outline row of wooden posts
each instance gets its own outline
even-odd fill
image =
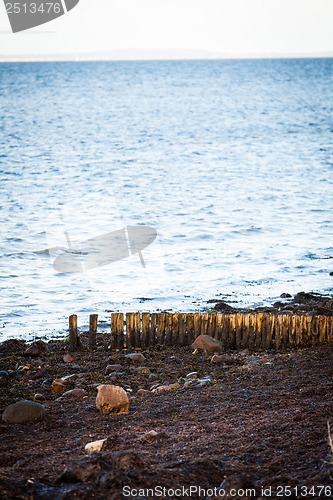
[[[199,334],[207,334],[220,341],[225,350],[243,349],[281,349],[299,347],[306,347],[333,342],[333,316],[297,314],[245,313],[228,314],[218,313],[160,313],[139,312],[135,313],[112,313],[110,320],[111,335],[110,339],[111,349],[140,348],[157,345],[184,346],[190,345]],[[80,343],[77,324],[77,316],[72,314],[69,318],[69,346],[71,350],[77,349]],[[91,314],[89,325],[89,346],[94,349],[96,341],[98,314]]]

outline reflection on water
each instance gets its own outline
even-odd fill
[[[78,312],[80,324],[87,322],[89,313],[97,312],[106,319],[110,310],[198,310],[208,299],[224,297],[248,305],[274,301],[282,292],[295,293],[301,290],[332,292],[332,169],[333,61],[314,60],[58,63],[0,64],[0,142],[0,198],[1,240],[0,246],[1,336],[55,334],[66,329],[68,315]],[[121,235],[121,253],[113,247],[116,241],[105,241],[105,254],[123,257],[77,274],[52,266],[61,255],[92,255],[92,250],[83,244],[105,234]],[[126,227],[150,227],[158,236],[138,253]]]

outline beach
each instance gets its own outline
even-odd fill
[[[89,348],[89,334],[85,332],[80,334],[80,347],[74,352],[69,352],[69,339],[38,341],[32,344],[18,339],[6,341],[0,345],[1,361],[0,412],[17,400],[31,400],[43,405],[45,414],[40,422],[21,424],[0,423],[1,445],[1,463],[0,490],[5,498],[83,498],[148,498],[147,489],[153,490],[156,498],[163,487],[167,498],[177,498],[177,492],[192,487],[191,498],[202,498],[201,492],[209,493],[220,486],[221,498],[244,498],[246,490],[252,498],[278,497],[290,492],[290,498],[302,498],[301,493],[313,491],[319,497],[331,497],[333,466],[327,423],[331,419],[332,367],[333,344],[326,344],[305,348],[272,350],[224,349],[218,353],[192,350],[191,346],[163,345],[119,350],[113,348],[110,334],[97,332],[96,345]],[[96,407],[97,387],[104,385],[117,385],[125,390],[129,398],[129,411],[125,414],[102,414]],[[90,453],[85,449],[86,444],[105,439],[101,451]],[[310,314],[309,304],[298,304],[298,313]],[[328,304],[327,314],[332,314],[332,304]]]

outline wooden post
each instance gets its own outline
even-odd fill
[[[199,313],[195,313],[193,318],[194,320],[194,337],[196,338],[200,335],[201,331],[200,332],[201,314]]]
[[[77,350],[80,344],[77,328],[77,315],[71,315],[69,318],[69,351],[73,351]]]
[[[208,318],[209,314],[207,313],[202,313],[201,316],[201,320],[200,333],[204,335],[207,335],[208,333]]]
[[[272,314],[267,314],[266,317],[266,326],[265,324],[266,330],[266,337],[264,347],[266,350],[270,350],[272,347],[272,342],[274,327],[274,315]]]
[[[216,340],[221,340],[222,338],[222,315],[221,313],[217,313],[216,315],[215,326],[215,331],[214,338],[218,339]]]
[[[133,319],[134,339],[134,347],[141,347],[141,330],[140,326],[141,322],[140,313],[138,312],[133,314]]]
[[[157,329],[158,315],[157,313],[153,313],[151,314],[150,323],[150,338],[149,345],[156,345],[157,341]]]
[[[184,346],[188,344],[187,340],[186,329],[187,325],[186,322],[187,318],[187,314],[183,313],[182,312],[179,316],[179,342],[180,346]]]
[[[127,345],[125,341],[124,330],[124,313],[111,313],[111,349],[122,349]]]
[[[142,342],[142,346],[149,346],[150,344],[151,337],[150,330],[150,313],[144,312],[142,314],[142,336],[141,340]]]
[[[235,326],[236,344],[236,348],[239,349],[242,347],[242,314],[238,313],[234,316],[236,316],[235,323],[236,323]]]
[[[172,345],[172,338],[173,340],[172,331],[172,326],[173,314],[169,313],[166,314],[165,334],[165,339],[166,345]]]
[[[157,334],[156,332],[157,342],[158,344],[163,345],[165,342],[165,331],[166,317],[166,313],[161,313],[157,315]]]
[[[177,346],[175,345],[179,345],[179,324],[180,320],[179,316],[181,316],[177,313],[173,313],[175,314],[172,314],[172,345]]]
[[[134,332],[133,317],[133,313],[126,313],[126,327],[127,343],[127,347],[128,349],[132,348],[135,344]]]
[[[96,345],[97,321],[98,323],[98,314],[91,314],[89,320],[89,345],[90,349],[93,349]]]
[[[117,340],[118,340],[117,344],[117,348],[119,349],[123,349],[124,347],[125,340],[124,331],[124,314],[122,313],[118,313],[117,316],[117,321],[116,325],[117,331]]]
[[[243,317],[243,336],[242,343],[243,349],[249,348],[249,341],[250,315],[249,313],[245,313]]]
[[[322,315],[320,317],[320,326],[319,339],[320,343],[325,343],[327,340],[327,336],[326,332],[327,328],[327,317]]]
[[[236,347],[236,314],[229,314],[229,345],[231,349],[235,349]]]
[[[194,342],[195,338],[194,323],[194,314],[192,313],[186,315],[186,324],[187,332],[186,345],[190,345]]]
[[[257,350],[261,350],[263,347],[263,331],[264,321],[264,317],[263,313],[258,312],[256,316],[256,322],[255,341],[255,346]]]

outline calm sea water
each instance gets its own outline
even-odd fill
[[[315,291],[328,293],[333,291],[332,201],[333,197],[333,59],[292,60],[51,63],[0,64],[0,291],[0,338],[56,335],[66,330],[68,315],[78,313],[80,326],[87,324],[89,314],[96,312],[106,320],[110,311],[162,310],[187,311],[200,310],[208,299],[216,298],[242,305],[266,304],[276,300],[282,292]],[[80,248],[80,243],[100,235],[125,228],[130,225],[149,226],[157,231],[157,239],[139,254],[81,273],[56,272],[52,264],[58,255]]]

